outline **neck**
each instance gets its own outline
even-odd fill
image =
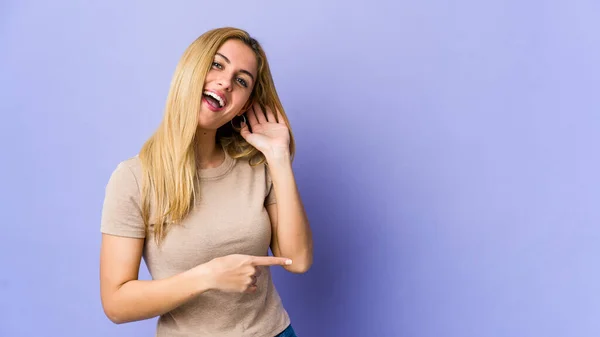
[[[217,146],[216,141],[216,132],[214,131],[198,130],[196,142],[196,156],[197,164],[199,168],[209,168],[218,166],[222,162],[223,158],[223,152],[220,146]]]

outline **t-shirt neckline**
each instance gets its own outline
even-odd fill
[[[203,180],[207,180],[216,179],[221,177],[228,173],[232,168],[235,161],[227,152],[223,147],[223,152],[225,157],[223,161],[218,166],[209,168],[202,168],[198,169],[198,173],[199,177]]]

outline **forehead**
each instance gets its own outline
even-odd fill
[[[241,41],[234,39],[232,39],[227,41],[218,49],[217,53],[223,55],[231,62],[231,66],[241,70],[246,70],[256,76],[257,68],[257,61],[256,56],[253,50],[248,46]]]

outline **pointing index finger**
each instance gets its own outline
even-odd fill
[[[256,266],[261,265],[261,266],[282,265],[291,265],[293,261],[287,258],[280,257],[266,256],[262,256],[260,257],[256,257],[252,259],[251,263]]]

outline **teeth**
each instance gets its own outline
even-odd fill
[[[205,91],[204,94],[212,97],[216,99],[219,103],[220,107],[223,107],[224,105],[224,103],[222,99],[218,95],[214,93],[209,91]]]

